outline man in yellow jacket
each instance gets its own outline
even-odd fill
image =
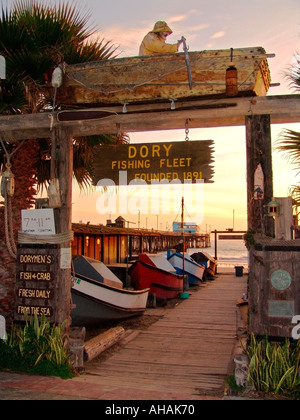
[[[155,23],[153,30],[148,33],[144,38],[140,46],[139,55],[142,56],[157,54],[176,53],[183,41],[179,41],[175,44],[167,44],[166,39],[172,32],[172,31],[165,21],[159,21]]]

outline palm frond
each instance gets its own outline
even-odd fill
[[[295,89],[296,91],[300,91],[300,55],[298,52],[294,57],[296,63],[291,66],[288,74],[287,77],[289,79],[290,83],[290,87]]]
[[[300,206],[300,184],[298,184],[290,187],[289,192],[289,196],[293,198],[294,201],[297,206]]]
[[[17,114],[23,111],[28,109],[28,103],[24,94],[24,87],[21,77],[17,82],[14,74],[7,77],[7,79],[1,81],[0,107],[0,114],[7,114],[5,115],[13,114]]]
[[[95,37],[95,29],[89,25],[90,13],[64,2],[51,6],[40,0],[16,0],[10,10],[2,8],[0,16],[0,54],[4,55],[6,59],[7,80],[2,81],[0,97],[0,113],[11,114],[17,113],[40,112],[51,109],[51,100],[47,89],[53,67],[63,62],[70,64],[104,60],[116,57],[117,48],[109,41]],[[80,186],[86,188],[90,185],[93,168],[93,149],[97,144],[123,142],[128,141],[128,137],[122,134],[121,136],[112,135],[96,136],[74,140],[74,176]],[[39,140],[39,160],[36,165],[36,180],[42,186],[48,186],[50,175],[51,139]]]
[[[63,61],[69,64],[77,64],[86,62],[91,61],[96,61],[107,60],[111,58],[115,58],[116,54],[116,48],[108,41],[103,40],[99,42],[90,42],[79,45],[71,44],[64,46],[63,54],[61,51],[61,56],[63,57]]]
[[[276,149],[281,152],[285,153],[288,160],[294,165],[295,165],[297,169],[300,169],[300,133],[295,131],[287,129],[283,131],[282,136],[277,143],[277,145]]]

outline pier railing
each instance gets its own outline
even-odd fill
[[[133,255],[145,252],[150,253],[161,252],[174,247],[182,240],[182,236],[180,232],[164,231],[149,229],[143,229],[115,227],[109,227],[102,225],[80,224],[73,224],[72,227],[74,234],[72,249],[73,254],[78,254],[87,256],[101,261],[105,263],[122,263],[126,261],[127,257],[131,259]],[[210,237],[210,233],[201,233],[191,234],[185,233],[184,238],[189,248],[207,248],[211,246]]]

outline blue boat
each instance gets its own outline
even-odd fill
[[[203,280],[203,277],[205,269],[203,265],[197,263],[193,260],[189,254],[178,252],[179,251],[167,250],[167,259],[175,269],[177,274],[184,274],[188,276],[189,285],[196,285]]]

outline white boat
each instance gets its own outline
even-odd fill
[[[189,254],[185,253],[178,252],[171,251],[173,250],[168,250],[167,259],[176,270],[177,274],[183,274],[188,275],[188,280],[190,285],[194,285],[198,284],[198,282],[203,280],[204,270],[205,272],[205,267],[197,263],[193,260]]]
[[[72,325],[76,326],[83,325],[96,325],[106,321],[123,319],[142,314],[146,308],[149,289],[137,290],[131,290],[123,289],[122,282],[101,262],[81,256],[73,256],[73,261],[77,260],[77,264],[73,264],[75,273],[73,285],[71,290],[72,298],[72,302],[74,307],[71,311]],[[96,266],[97,274],[94,278],[83,275],[82,272],[90,271],[92,273]]]
[[[123,288],[123,283],[105,264],[98,260],[93,259],[82,255],[73,255],[72,260],[72,264],[74,271],[76,275],[83,276],[87,278],[90,278],[104,284],[112,286],[118,288]]]
[[[146,254],[157,268],[159,268],[169,272],[176,273],[176,269],[173,266],[168,260],[165,255],[161,254]]]

